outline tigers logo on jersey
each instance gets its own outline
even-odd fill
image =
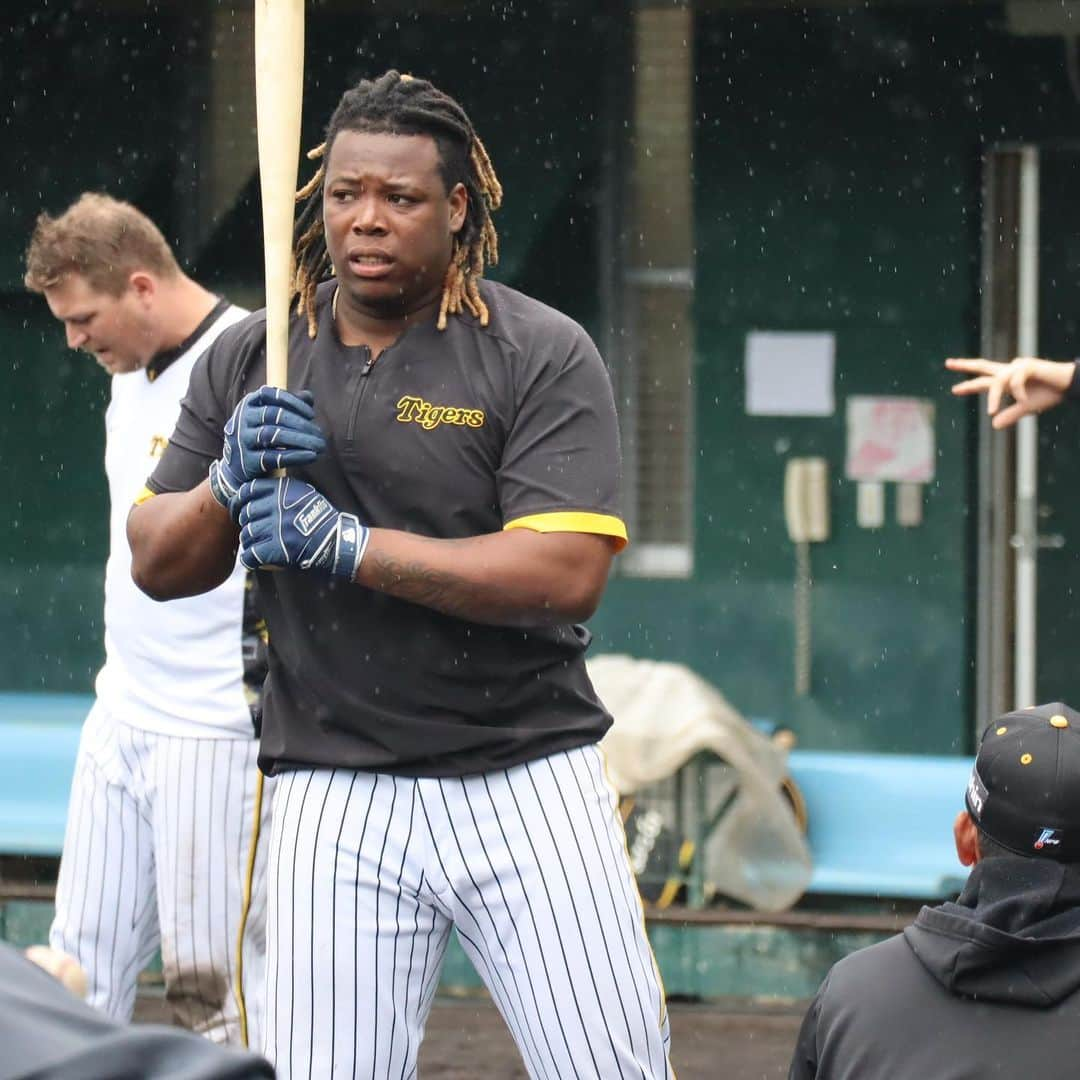
[[[396,404],[398,421],[404,423],[417,423],[426,430],[432,430],[442,424],[448,424],[477,428],[482,427],[485,421],[484,410],[433,404],[417,396],[405,395]]]
[[[168,438],[159,435],[155,435],[151,437],[149,452],[151,458],[158,459],[162,457],[168,445]]]

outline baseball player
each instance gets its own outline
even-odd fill
[[[584,672],[589,633],[577,623],[594,611],[626,532],[617,507],[619,454],[614,401],[605,367],[585,332],[564,315],[480,275],[497,250],[492,218],[502,193],[486,151],[461,106],[430,83],[391,71],[346,92],[330,120],[320,169],[300,195],[308,200],[297,221],[298,317],[290,324],[290,393],[263,388],[265,323],[261,312],[227,332],[197,365],[176,432],[147,486],[158,494],[133,509],[129,521],[135,579],[158,596],[179,595],[225,571],[238,542],[245,565],[279,571],[260,574],[271,637],[261,765],[278,779],[269,872],[267,1050],[280,1075],[352,1077],[410,1077],[452,928],[485,981],[533,1077],[661,1077],[670,1075],[668,1018],[611,789],[595,744],[611,721]],[[313,419],[326,438],[315,461],[272,479],[281,447],[302,445]]]
[[[131,1016],[138,975],[160,944],[167,997],[181,1023],[217,1041],[260,1042],[264,942],[266,842],[256,843],[263,824],[269,829],[270,790],[262,790],[257,761],[258,708],[265,656],[247,600],[243,567],[230,566],[216,589],[196,598],[160,606],[133,585],[124,523],[129,509],[168,441],[193,364],[224,330],[248,314],[207,291],[183,273],[157,227],[133,206],[100,194],[85,194],[60,216],[40,215],[27,251],[26,286],[44,296],[53,315],[65,325],[68,346],[90,352],[113,379],[107,413],[105,462],[110,494],[110,548],[105,577],[105,663],[96,680],[96,701],[82,728],[49,944],[73,956],[88,973],[88,1001],[120,1021]]]

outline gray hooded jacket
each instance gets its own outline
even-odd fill
[[[1035,858],[995,857],[976,864],[958,901],[924,909],[903,934],[849,956],[832,967],[803,1021],[788,1080],[983,1080],[990,1077],[1053,1080],[1080,1078],[1080,867]]]

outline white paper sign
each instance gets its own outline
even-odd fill
[[[765,332],[755,331],[747,334],[745,349],[745,384],[746,412],[751,415],[774,416],[829,416],[835,412],[834,386],[835,334],[829,333]]]
[[[885,396],[852,396],[847,399],[846,408],[847,441],[846,476],[854,481],[889,481],[915,483],[928,483],[933,479],[935,470],[934,405],[926,399]]]

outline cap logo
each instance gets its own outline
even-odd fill
[[[1047,828],[1043,827],[1040,833],[1034,844],[1034,850],[1041,850],[1045,847],[1050,846],[1060,846],[1062,839],[1062,830],[1054,828]]]
[[[977,770],[973,768],[967,788],[967,794],[970,807],[977,819],[981,818],[988,791],[978,774]]]

